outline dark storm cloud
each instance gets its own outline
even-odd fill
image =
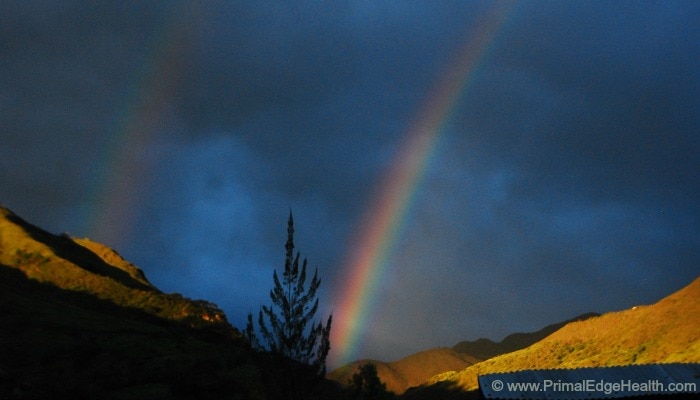
[[[598,195],[606,199],[610,193],[646,197],[659,191],[674,192],[677,185],[690,185],[688,193],[697,193],[698,182],[684,165],[697,157],[698,140],[688,133],[698,129],[698,115],[692,110],[697,96],[700,47],[695,40],[699,29],[687,19],[695,14],[680,6],[652,3],[651,9],[631,7],[626,3],[606,4],[602,3],[579,6],[559,4],[547,9],[530,4],[524,7],[533,13],[515,23],[510,34],[503,38],[503,46],[493,54],[494,70],[486,72],[481,86],[474,89],[465,109],[465,124],[476,132],[467,145],[498,154],[505,154],[527,172],[544,179],[526,183],[530,190],[541,192],[544,188],[537,184],[567,186],[587,192],[586,199]],[[567,185],[567,176],[576,181]]]
[[[326,302],[347,277],[340,267],[362,215],[432,88],[492,3],[449,1],[402,4],[391,2],[180,2],[112,3],[1,2],[0,8],[0,201],[40,226],[81,236],[92,234],[85,222],[98,208],[100,189],[111,185],[114,157],[130,117],[157,131],[138,153],[152,156],[146,187],[140,188],[134,226],[119,252],[143,268],[159,288],[219,302],[236,325],[266,300],[273,268],[281,267],[287,212],[294,209],[298,248],[321,273]],[[608,311],[655,300],[697,276],[700,244],[698,197],[700,57],[699,7],[693,2],[518,2],[469,79],[469,85],[446,124],[438,148],[413,199],[390,261],[363,355],[391,359],[422,349],[486,335],[494,339],[516,330],[529,330],[588,311]],[[406,328],[429,325],[430,331]]]
[[[52,229],[77,229],[75,220],[83,218],[72,210],[84,208],[78,214],[88,214],[87,191],[99,184],[93,180],[95,168],[107,154],[115,128],[122,99],[135,78],[138,66],[148,50],[146,40],[149,28],[157,25],[158,13],[148,6],[131,6],[76,2],[10,2],[0,4],[0,91],[2,154],[3,201],[40,218],[45,226]]]
[[[454,331],[482,332],[492,337],[509,333],[513,328],[501,321],[517,321],[522,330],[533,329],[575,313],[623,308],[654,299],[661,285],[680,285],[697,274],[698,208],[694,203],[700,188],[693,168],[700,154],[696,134],[700,120],[693,99],[698,94],[698,30],[689,18],[698,15],[677,4],[668,7],[656,2],[654,11],[601,4],[550,4],[551,9],[521,3],[519,18],[513,18],[457,111],[442,149],[423,187],[424,198],[416,199],[411,224],[406,230],[392,273],[397,282],[376,319],[377,328],[387,338],[408,320],[428,320],[437,313],[451,322],[433,328],[436,336],[450,337]],[[432,338],[415,336],[403,343],[390,343],[391,351],[374,342],[368,350],[372,354],[405,354],[412,340],[428,346]],[[418,312],[393,314],[399,303]],[[431,276],[431,282],[411,279],[406,276]],[[443,298],[438,294],[460,292],[464,294]],[[488,317],[501,314],[500,322]]]
[[[313,3],[307,2],[290,2],[284,4],[261,6],[257,4],[226,4],[221,7],[211,7],[202,12],[212,16],[200,37],[198,50],[202,62],[195,66],[196,77],[192,82],[192,103],[188,105],[196,114],[193,119],[206,117],[202,124],[238,122],[262,111],[285,109],[298,112],[297,105],[319,105],[337,101],[336,96],[346,96],[358,103],[368,95],[377,95],[393,86],[393,95],[403,91],[415,101],[421,99],[405,87],[409,80],[420,82],[432,78],[432,71],[426,71],[425,64],[433,61],[436,50],[451,51],[451,47],[435,24],[445,12],[445,7],[406,7],[388,4],[365,4],[354,2]],[[207,109],[211,114],[199,113]]]

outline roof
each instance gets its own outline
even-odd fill
[[[655,395],[659,396],[686,393],[700,394],[700,363],[692,364],[667,364],[633,365],[617,367],[566,369],[528,370],[506,373],[498,373],[482,375],[478,377],[480,391],[486,399],[516,399],[520,400],[549,399],[563,400],[590,399],[608,399]]]

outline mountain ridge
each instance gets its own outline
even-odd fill
[[[77,239],[65,234],[52,234],[26,221],[0,204],[0,360],[0,399],[92,399],[125,400],[254,399],[265,400],[288,399],[290,395],[307,394],[316,399],[335,399],[346,395],[340,386],[317,375],[316,370],[270,353],[255,351],[239,330],[229,324],[223,311],[209,301],[188,299],[177,293],[166,294],[150,283],[141,269],[126,260],[108,246],[86,239]],[[289,371],[294,371],[294,383],[290,382]]]
[[[499,355],[518,350],[533,344],[554,332],[569,323],[597,316],[597,313],[585,313],[568,320],[548,325],[541,329],[533,332],[519,332],[507,335],[501,342],[495,342],[489,339],[481,338],[474,341],[462,341],[451,347],[438,347],[414,353],[395,361],[387,362],[379,360],[365,359],[355,361],[335,369],[328,374],[328,378],[345,385],[362,364],[371,363],[376,364],[378,377],[387,385],[387,389],[397,394],[401,394],[411,387],[417,386],[436,375],[450,371],[457,371]]]
[[[177,294],[165,294],[149,282],[142,271],[107,246],[85,239],[74,239],[67,235],[54,235],[27,222],[6,208],[0,206],[0,349],[0,399],[78,398],[133,399],[173,399],[270,398],[265,381],[275,381],[264,369],[264,365],[235,328],[228,324],[223,313],[214,305],[202,300],[189,300]]]
[[[103,398],[116,399],[147,398],[151,399],[286,398],[276,387],[282,378],[274,359],[253,352],[237,330],[228,323],[224,314],[216,305],[203,300],[189,300],[178,294],[165,294],[149,282],[144,272],[107,246],[90,240],[52,234],[27,222],[6,208],[0,206],[0,324],[3,328],[0,345],[0,398]],[[452,348],[429,349],[390,363],[376,362],[379,376],[385,376],[388,388],[400,393],[410,387],[400,398],[434,398],[435,393],[450,394],[458,398],[475,389],[477,374],[528,369],[568,368],[674,362],[700,362],[700,276],[690,284],[654,303],[596,316],[585,315],[546,327],[536,332],[511,334],[498,343],[485,339],[459,343]],[[483,360],[454,350],[468,344],[484,346],[486,353],[524,345],[539,338],[527,347]],[[336,382],[323,381],[318,398],[336,398],[344,392]],[[357,366],[369,360],[361,360],[350,366]],[[346,377],[335,381],[346,384]]]
[[[601,315],[597,313],[589,312],[561,322],[551,324],[533,332],[517,332],[508,335],[498,343],[486,338],[481,338],[474,341],[463,341],[458,343],[452,347],[453,350],[471,355],[483,361],[499,355],[515,351],[524,348],[541,340],[570,323]]]
[[[377,368],[377,374],[382,382],[386,384],[387,389],[397,394],[401,394],[408,388],[419,384],[438,373],[452,370],[461,369],[480,361],[470,355],[458,352],[446,347],[438,347],[415,353],[395,361],[390,362],[368,359],[358,360],[335,369],[328,374],[327,378],[346,386],[361,365],[372,362]]]
[[[534,369],[573,368],[685,362],[699,363],[700,357],[700,276],[688,285],[650,305],[640,305],[626,310],[610,312],[584,320],[572,322],[527,348],[498,356],[458,371],[443,373],[428,380],[424,386],[448,386],[464,391],[471,391],[477,388],[476,375]]]
[[[207,301],[188,299],[177,293],[169,294],[163,293],[149,282],[142,270],[122,258],[115,250],[86,238],[82,239],[72,238],[66,234],[56,235],[48,232],[26,221],[5,207],[0,206],[0,264],[21,271],[27,278],[54,285],[60,288],[89,293],[101,299],[112,301],[117,305],[139,309],[165,319],[182,322],[193,327],[213,329],[225,332],[230,335],[239,335],[238,330],[229,324],[224,313],[214,304]]]

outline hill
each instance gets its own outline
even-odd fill
[[[28,223],[7,209],[0,207],[0,351],[0,399],[62,398],[149,399],[223,398],[260,398],[265,390],[265,376],[258,359],[216,306],[208,302],[190,300],[176,294],[164,294],[148,281],[142,271],[105,246],[85,239],[74,239],[64,235],[54,235]]]
[[[393,362],[384,362],[376,360],[359,360],[341,367],[328,374],[328,379],[335,381],[344,385],[348,383],[361,366],[369,362],[375,364],[377,368],[377,374],[382,382],[386,384],[388,390],[400,394],[410,387],[421,384],[434,375],[447,371],[460,370],[479,361],[479,360],[469,355],[446,348],[436,348],[414,354]]]
[[[54,398],[155,399],[263,399],[286,398],[279,388],[290,364],[283,365],[276,359],[252,352],[237,330],[228,323],[223,312],[214,304],[162,292],[148,281],[144,273],[109,247],[89,240],[51,234],[29,223],[5,208],[0,207],[0,367],[0,399]],[[476,357],[447,348],[432,349],[389,363],[376,362],[379,375],[389,388],[398,393],[425,381],[458,398],[476,386],[476,374],[527,369],[558,368],[668,362],[700,362],[700,281],[699,277],[692,284],[655,304],[569,323],[557,331],[556,324],[534,333],[510,335],[498,343],[486,340],[462,342],[454,347],[464,350],[470,346],[486,357],[490,351],[516,348],[556,330],[531,346],[481,362]],[[322,382],[313,397],[338,398],[345,395],[333,384]],[[328,375],[344,385],[362,361]],[[420,388],[405,392],[404,398],[421,398]]]
[[[224,313],[214,304],[204,301],[195,301],[187,299],[178,294],[164,294],[151,284],[140,269],[125,260],[112,249],[88,239],[75,239],[65,235],[54,235],[27,222],[6,208],[0,206],[0,264],[20,271],[28,278],[44,283],[52,284],[59,288],[91,294],[120,306],[135,308],[165,319],[184,322],[191,326],[221,330],[233,335],[238,334],[226,320]]]
[[[652,305],[634,307],[628,310],[607,313],[600,316],[568,324],[544,339],[524,349],[502,355],[468,367],[458,372],[450,372],[433,377],[426,384],[442,387],[458,388],[464,392],[477,389],[476,375],[491,373],[535,369],[569,368],[681,362],[700,362],[700,277],[689,285]]]
[[[579,321],[600,315],[595,313],[586,313],[569,320],[549,325],[535,332],[523,333],[516,333],[508,335],[501,342],[495,342],[488,339],[482,338],[475,341],[462,341],[451,348],[455,351],[468,354],[480,360],[486,360],[502,354],[508,353],[525,348],[543,339],[571,322]]]
[[[515,333],[507,336],[500,343],[487,339],[479,339],[475,341],[463,341],[450,348],[439,348],[431,349],[414,354],[393,362],[386,362],[375,360],[359,360],[343,366],[328,374],[328,378],[344,385],[349,381],[361,365],[371,362],[377,366],[377,373],[381,381],[387,384],[387,389],[399,394],[404,393],[408,388],[420,385],[433,376],[450,371],[459,371],[469,366],[498,355],[522,349],[542,339],[570,322],[582,320],[599,315],[592,313],[588,313],[566,321],[549,325],[535,332],[525,333]]]

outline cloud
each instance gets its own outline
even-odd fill
[[[247,314],[266,302],[273,268],[282,268],[288,211],[295,213],[297,247],[322,277],[322,302],[329,300],[348,272],[340,269],[364,213],[431,89],[490,3],[451,1],[397,6],[390,2],[292,2],[281,4],[214,2],[154,2],[130,4],[2,2],[0,13],[0,201],[24,217],[52,231],[86,235],[108,182],[120,182],[115,153],[122,148],[125,160],[147,158],[134,204],[132,229],[117,250],[144,269],[148,277],[162,289],[218,302],[239,327]],[[446,124],[434,157],[415,195],[393,253],[363,354],[392,359],[428,347],[486,336],[496,340],[515,330],[531,330],[588,311],[604,311],[656,300],[693,278],[700,253],[697,206],[700,115],[695,107],[700,79],[698,7],[694,2],[663,2],[644,5],[519,2],[488,49]],[[126,126],[136,138],[146,126],[152,139],[135,148],[124,148]]]

